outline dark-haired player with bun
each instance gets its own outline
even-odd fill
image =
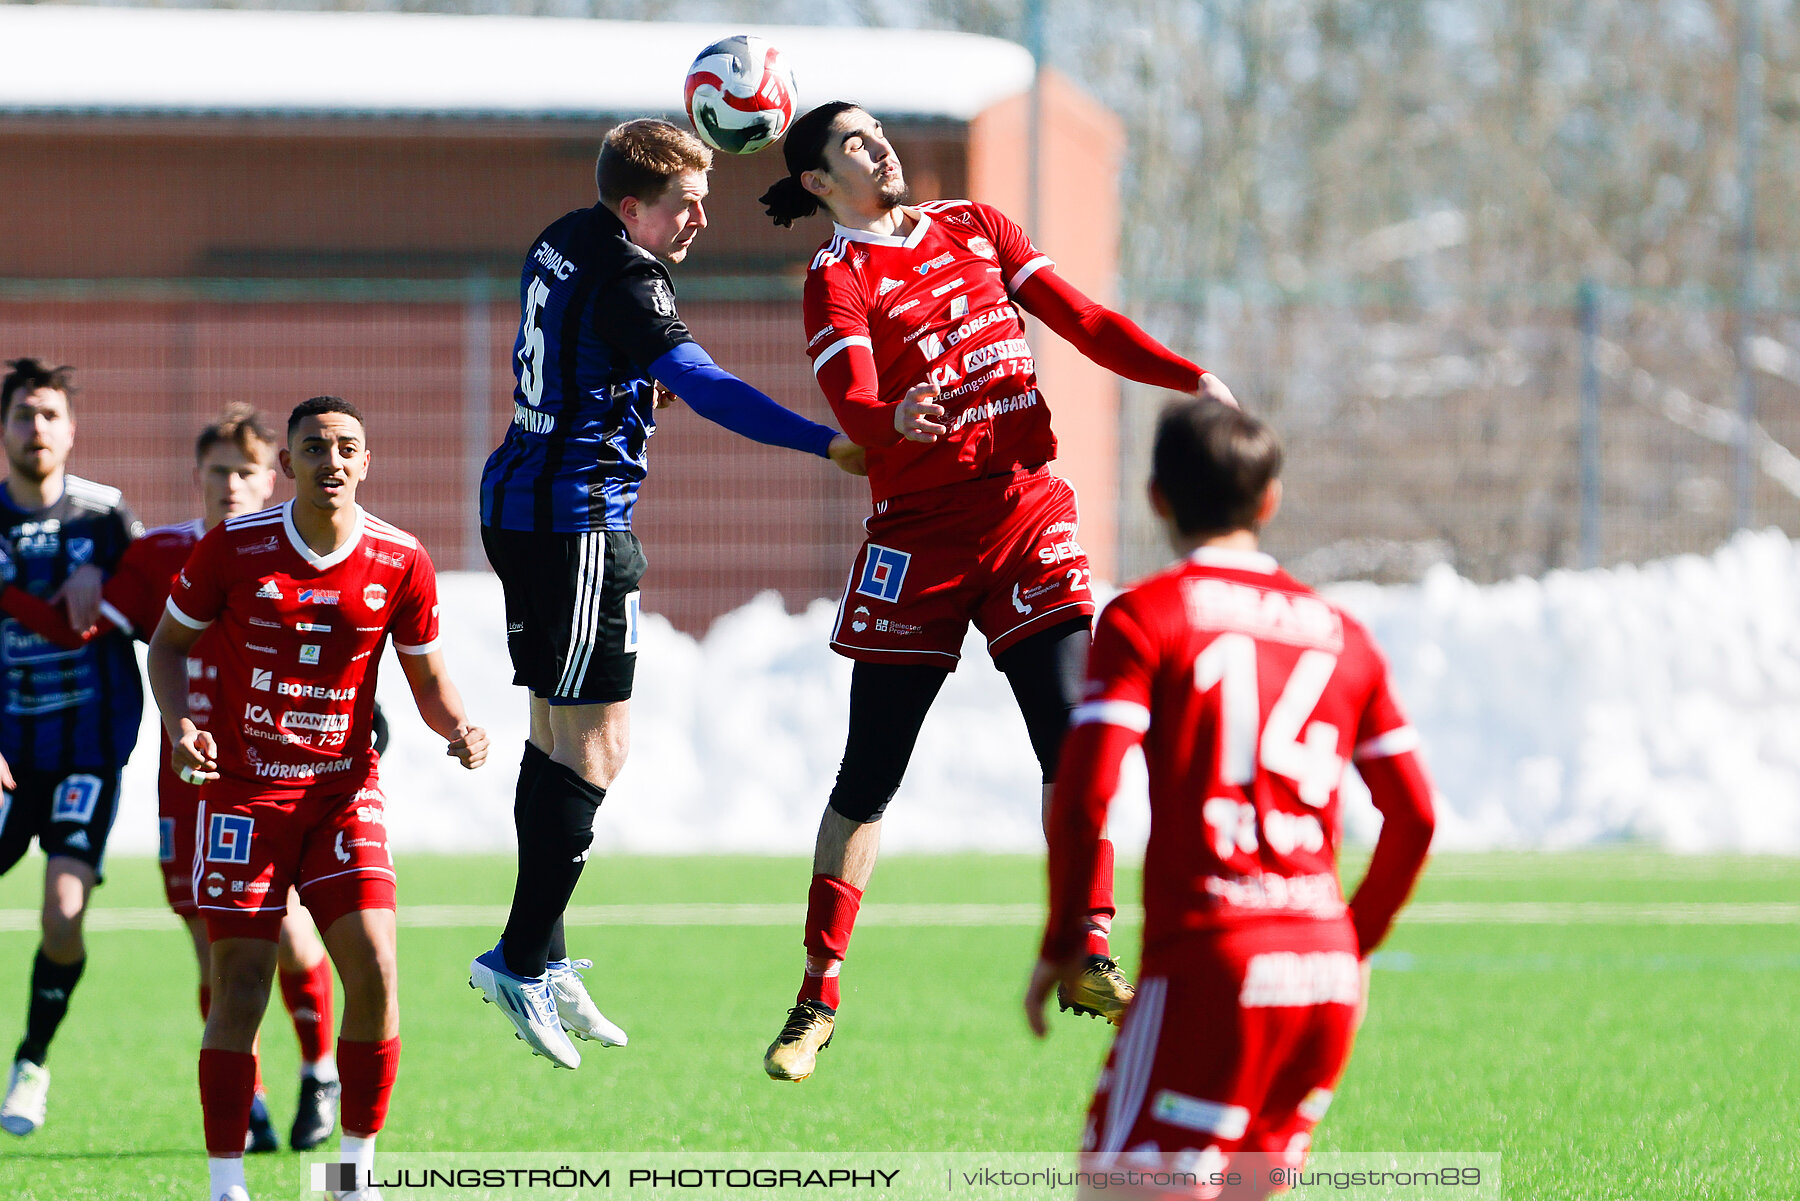
[[[749,439],[829,458],[850,474],[862,474],[863,449],[836,431],[800,417],[716,365],[678,316],[669,265],[681,263],[704,226],[711,153],[694,135],[661,120],[641,119],[617,125],[606,138],[595,169],[600,203],[565,215],[540,233],[523,267],[512,424],[483,472],[481,510],[483,546],[503,586],[514,683],[530,689],[530,728],[514,798],[519,873],[502,939],[472,962],[469,981],[504,1013],[533,1052],[572,1070],[581,1060],[568,1034],[610,1046],[625,1044],[626,1033],[598,1012],[579,975],[591,962],[569,959],[561,919],[588,857],[595,814],[626,759],[638,637],[638,584],[647,564],[631,525],[662,392],[678,397],[697,413]]]
[[[1279,508],[1281,448],[1268,427],[1235,409],[1185,400],[1167,408],[1157,430],[1150,498],[1181,561],[1118,595],[1100,614],[1081,704],[1074,713],[1048,818],[1050,906],[1042,948],[1024,1000],[1027,1019],[1041,1037],[1049,992],[1082,968],[1086,893],[1125,754],[1141,743],[1148,768],[1152,826],[1145,858],[1142,979],[1096,1090],[1083,1142],[1083,1168],[1099,1172],[1125,1165],[1196,1173],[1205,1189],[1103,1196],[1263,1197],[1275,1168],[1299,1168],[1349,1054],[1366,995],[1368,956],[1384,937],[1423,867],[1434,828],[1433,794],[1418,751],[1419,739],[1395,701],[1384,661],[1367,631],[1350,615],[1291,578],[1258,549],[1258,534]],[[1346,906],[1337,877],[1340,781],[1354,763],[1385,821],[1362,883]],[[1212,1188],[1208,1182],[1233,1167],[1245,1187]]]
[[[179,573],[149,647],[148,672],[178,777],[202,788],[192,868],[196,900],[210,935],[213,997],[200,1052],[200,1091],[213,1201],[247,1201],[242,1156],[256,1069],[252,1052],[277,962],[276,940],[292,885],[316,920],[345,989],[338,1047],[344,1160],[354,1164],[358,1186],[333,1195],[375,1197],[365,1185],[398,1067],[400,1048],[396,972],[395,876],[371,731],[378,665],[390,637],[422,718],[466,769],[481,766],[488,736],[470,722],[443,660],[434,567],[418,539],[362,510],[355,495],[371,464],[365,424],[357,407],[337,396],[302,401],[290,414],[280,462],[297,495],[284,505],[227,519],[205,535]],[[202,730],[190,702],[187,665],[202,636],[218,669],[213,721]]]
[[[774,1080],[805,1079],[832,1035],[839,998],[838,974],[878,851],[881,814],[898,787],[926,713],[957,660],[968,624],[974,621],[1014,692],[1042,769],[1047,800],[1068,715],[1076,702],[1092,612],[1088,563],[1077,542],[1075,493],[1046,467],[1058,448],[1019,310],[1031,313],[1097,363],[1133,381],[1230,402],[1225,385],[1068,284],[1016,223],[988,205],[962,199],[911,204],[900,160],[875,116],[842,100],[813,109],[794,123],[783,146],[788,173],[761,197],[778,226],[824,210],[836,225],[808,268],[804,297],[805,336],[816,379],[847,434],[865,448],[874,510],[845,592],[831,646],[855,661],[846,752],[818,833],[805,934],[806,970],[796,1003],[763,1062]],[[1113,907],[1111,843],[1104,843],[1087,888],[1084,972],[1061,996],[1065,1008],[1118,1021],[1132,996],[1107,947]]]

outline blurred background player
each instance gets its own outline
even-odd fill
[[[1072,487],[1046,470],[1057,446],[1016,303],[1107,369],[1143,383],[1230,400],[1223,384],[1066,283],[1015,222],[988,205],[952,199],[911,206],[901,163],[875,118],[854,104],[834,102],[809,111],[788,132],[783,149],[789,173],[760,198],[778,226],[825,209],[836,227],[808,270],[804,296],[805,331],[816,378],[847,435],[865,448],[874,509],[832,636],[832,649],[854,660],[846,752],[818,833],[805,934],[807,964],[797,1002],[763,1062],[774,1080],[804,1080],[831,1038],[840,994],[838,974],[879,848],[880,817],[899,785],[928,708],[957,660],[971,620],[1015,693],[1043,774],[1046,803],[1069,711],[1076,702],[1093,605]],[[1118,1021],[1132,995],[1107,946],[1113,909],[1111,844],[1105,841],[1089,887],[1086,971],[1062,994],[1064,1007]]]
[[[1122,758],[1141,742],[1148,766],[1152,822],[1145,862],[1142,980],[1095,1093],[1083,1145],[1084,1166],[1094,1170],[1134,1163],[1210,1176],[1235,1162],[1251,1185],[1233,1196],[1264,1196],[1273,1167],[1299,1167],[1347,1059],[1366,996],[1366,959],[1385,935],[1423,866],[1434,827],[1432,796],[1414,732],[1393,698],[1383,658],[1360,623],[1284,573],[1258,548],[1258,533],[1279,507],[1281,450],[1269,428],[1232,407],[1190,401],[1171,404],[1157,428],[1150,499],[1182,561],[1116,597],[1099,617],[1082,705],[1075,711],[1049,816],[1050,910],[1041,954],[1024,999],[1028,1021],[1041,1037],[1049,990],[1082,970],[1087,891]],[[1363,882],[1346,907],[1338,885],[1339,783],[1353,761],[1385,819]]]
[[[198,434],[195,479],[203,504],[202,518],[151,530],[129,546],[105,584],[98,625],[78,634],[71,630],[59,609],[15,590],[0,595],[0,607],[36,633],[71,648],[114,628],[147,641],[159,621],[176,576],[203,534],[227,518],[264,509],[274,494],[277,479],[275,438],[251,407],[239,403]],[[332,1047],[333,992],[324,946],[292,895],[279,935],[278,973],[282,994],[300,1044],[300,1093],[289,1141],[294,1150],[308,1150],[324,1142],[335,1125],[339,1085]],[[159,854],[167,901],[188,927],[200,969],[199,1005],[204,1020],[211,1004],[209,944],[193,895],[192,865],[199,789],[174,775],[165,735],[159,760]],[[203,636],[187,664],[189,709],[197,725],[206,729],[212,717],[218,668]],[[265,1152],[279,1148],[259,1075],[252,1108],[248,1151]]]
[[[677,313],[668,265],[681,262],[704,227],[711,153],[696,137],[664,121],[643,118],[618,125],[606,137],[595,171],[600,203],[564,216],[540,234],[521,271],[522,320],[514,351],[514,418],[483,474],[481,512],[483,547],[503,586],[514,683],[530,689],[531,724],[514,799],[519,871],[511,909],[500,943],[471,963],[470,981],[505,1013],[533,1051],[571,1069],[581,1060],[567,1034],[623,1046],[627,1035],[598,1011],[581,981],[587,961],[569,961],[561,920],[591,847],[594,815],[626,759],[637,644],[638,584],[647,562],[631,528],[660,386],[703,416],[752,440],[830,458],[847,472],[862,474],[862,450],[837,432],[796,415],[719,367],[693,338]]]
[[[283,506],[226,520],[205,535],[179,574],[149,649],[149,674],[178,776],[202,785],[194,872],[197,902],[209,929],[214,996],[200,1052],[200,1083],[213,1201],[246,1198],[242,1158],[256,1070],[252,1050],[277,960],[276,941],[291,884],[317,920],[346,992],[339,1046],[344,1160],[366,1181],[399,1061],[394,873],[371,737],[377,666],[389,633],[421,715],[466,768],[485,760],[486,733],[470,723],[438,649],[438,599],[432,561],[415,538],[363,511],[354,498],[371,460],[362,416],[341,397],[316,397],[294,408],[280,465],[296,483],[296,498]],[[201,730],[188,704],[187,661],[204,632],[217,624],[209,649],[218,666],[215,723]],[[342,1195],[368,1197],[374,1192],[358,1187]]]
[[[142,708],[142,690],[129,637],[117,631],[75,650],[58,647],[9,619],[0,621],[0,750],[12,781],[0,796],[0,875],[16,865],[35,837],[46,856],[40,944],[33,961],[25,1035],[15,1053],[4,1102],[0,1104],[0,1127],[15,1135],[28,1135],[45,1121],[49,1080],[45,1057],[85,967],[83,921],[91,891],[100,883],[104,850],[116,808],[119,776],[135,742]],[[115,490],[65,473],[74,442],[71,369],[22,358],[0,380],[0,417],[8,469],[0,495],[0,584],[63,606],[68,620],[81,629],[94,623],[103,578],[143,529]]]

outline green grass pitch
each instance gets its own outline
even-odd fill
[[[1434,920],[1402,921],[1377,961],[1371,1015],[1316,1147],[1328,1151],[1500,1151],[1508,1198],[1781,1198],[1800,1188],[1800,925],[1778,913],[1800,899],[1800,860],[1698,859],[1620,851],[1574,855],[1441,855],[1415,898]],[[403,1068],[382,1145],[388,1151],[1066,1150],[1074,1147],[1109,1027],[1065,1015],[1044,1044],[1029,1038],[1017,1006],[1037,934],[1028,924],[952,927],[869,924],[857,932],[837,1037],[813,1079],[796,1086],[767,1082],[758,1061],[790,1003],[801,965],[799,925],[576,927],[571,950],[600,964],[588,981],[603,1010],[632,1034],[628,1049],[589,1050],[579,1073],[553,1072],[514,1041],[504,1020],[466,987],[466,962],[495,937],[492,927],[402,927]],[[48,1126],[24,1141],[0,1134],[0,1198],[194,1198],[206,1189],[196,1082],[195,972],[185,937],[172,917],[154,929],[91,932],[88,971],[50,1059],[53,1077]],[[801,903],[808,871],[800,860],[623,858],[591,862],[576,904]],[[1041,899],[1040,861],[1030,857],[891,857],[880,866],[868,902],[1014,904]],[[510,894],[510,862],[496,858],[408,856],[401,864],[401,899],[410,905],[503,905]],[[277,998],[262,1037],[277,1127],[291,1119],[296,1048]],[[33,932],[0,932],[0,1033],[21,1028]],[[98,909],[152,909],[162,904],[154,863],[122,858],[96,900]],[[289,1198],[305,1187],[300,1158],[282,1153],[248,1161],[255,1195]],[[0,912],[36,907],[43,861],[30,857],[0,883]],[[1765,904],[1762,918],[1739,924],[1673,922],[1667,916],[1694,904]],[[1616,905],[1609,920],[1549,921],[1519,917],[1515,902]],[[1128,969],[1136,962],[1135,927],[1122,925],[1116,944]]]

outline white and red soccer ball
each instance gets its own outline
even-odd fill
[[[700,138],[713,149],[734,154],[751,154],[773,143],[783,134],[795,115],[795,88],[792,74],[779,50],[763,38],[737,34],[715,43],[700,52],[688,71],[684,88],[686,112]]]

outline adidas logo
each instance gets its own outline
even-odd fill
[[[82,850],[91,850],[91,843],[85,831],[78,831],[65,841],[65,845],[70,848]]]
[[[57,1003],[66,1001],[68,997],[67,989],[39,989],[36,994],[40,999],[48,1002]]]
[[[883,277],[878,286],[878,296],[886,294],[901,287],[902,285],[901,281]]]
[[[277,584],[272,578],[264,581],[261,587],[255,595],[257,598],[282,599],[282,594]]]

